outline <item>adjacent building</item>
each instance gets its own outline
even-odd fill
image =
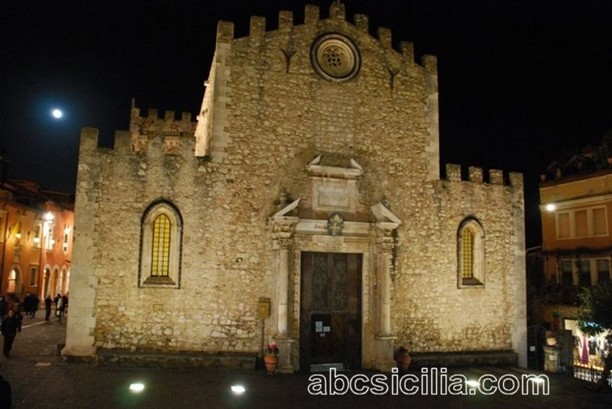
[[[435,56],[415,57],[413,45],[404,41],[394,50],[391,31],[380,27],[372,37],[367,16],[358,15],[348,22],[343,4],[335,1],[324,19],[316,6],[306,5],[303,22],[295,25],[292,12],[280,11],[277,30],[268,30],[262,17],[251,17],[249,36],[236,38],[232,22],[218,23],[216,49],[196,123],[189,113],[166,112],[162,118],[151,108],[145,116],[133,103],[129,130],[116,132],[113,149],[98,147],[98,130],[85,127],[81,135],[75,214],[76,234],[70,290],[71,309],[64,356],[85,359],[106,354],[162,352],[166,355],[188,353],[217,359],[260,355],[268,341],[278,343],[281,371],[307,370],[317,365],[390,370],[395,350],[402,345],[423,362],[470,355],[477,361],[526,364],[525,256],[523,183],[522,174],[448,164],[439,175],[438,76]]]
[[[612,279],[611,265],[612,251],[612,221],[610,217],[612,210],[612,169],[607,161],[610,154],[606,140],[612,139],[612,133],[607,134],[599,147],[589,147],[565,160],[551,164],[540,185],[540,204],[542,216],[542,242],[541,258],[543,267],[544,281],[539,297],[541,301],[536,320],[546,324],[553,330],[571,330],[574,342],[573,349],[568,358],[573,359],[575,368],[601,366],[600,353],[605,347],[605,337],[589,337],[580,332],[576,324],[580,290]]]
[[[69,286],[73,232],[73,200],[71,195],[43,190],[33,182],[10,180],[3,183],[0,188],[0,244],[1,248],[0,261],[0,294],[21,299],[28,293],[35,294],[42,300],[48,295],[67,294]]]

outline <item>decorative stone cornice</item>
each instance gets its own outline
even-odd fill
[[[315,176],[328,178],[349,179],[347,180],[356,179],[363,174],[363,169],[355,160],[351,159],[350,162],[351,168],[319,165],[321,159],[321,155],[319,155],[306,166],[311,176]]]
[[[295,232],[295,227],[300,219],[295,216],[286,216],[296,209],[299,203],[300,199],[297,199],[279,211],[269,218],[268,223],[271,229],[272,234],[273,248],[278,249],[286,249],[290,247],[293,241],[292,237]]]
[[[276,213],[272,216],[271,215],[270,220],[279,220],[284,216],[286,216],[297,208],[301,199],[297,199],[292,202],[281,209]]]
[[[389,236],[379,236],[376,240],[377,248],[380,253],[386,254],[390,254],[392,253],[394,248],[395,248],[395,241],[393,237]]]
[[[371,206],[371,210],[376,219],[375,226],[382,230],[389,232],[396,229],[402,223],[400,219],[381,203]]]
[[[291,245],[293,241],[293,237],[295,230],[295,226],[299,220],[297,217],[282,217],[274,219],[270,219],[270,224],[272,231],[272,243],[274,249],[288,249]]]

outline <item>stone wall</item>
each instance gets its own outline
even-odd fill
[[[394,299],[394,320],[399,344],[417,352],[447,352],[485,350],[507,350],[516,348],[512,341],[512,331],[516,331],[513,313],[524,290],[524,266],[516,263],[514,257],[523,240],[514,223],[514,214],[522,209],[522,181],[519,177],[512,186],[485,184],[471,181],[443,180],[427,186],[430,190],[427,201],[420,205],[432,210],[413,212],[408,230],[400,229]],[[475,217],[482,223],[485,233],[485,280],[483,288],[457,288],[457,231],[461,221],[469,216]]]

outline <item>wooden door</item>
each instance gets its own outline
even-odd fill
[[[311,364],[343,364],[345,369],[359,369],[361,364],[361,318],[362,254],[302,252],[301,261],[301,285],[300,358],[302,370],[309,370]]]

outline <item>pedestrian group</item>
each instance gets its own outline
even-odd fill
[[[40,300],[36,294],[27,293],[21,303],[17,296],[0,296],[0,331],[4,339],[3,346],[3,354],[5,358],[9,359],[16,335],[22,331],[23,314],[34,319],[39,308]],[[55,304],[56,316],[60,324],[64,315],[66,314],[68,305],[68,299],[67,295],[60,296],[59,293],[53,300],[49,294],[44,300],[45,312],[45,320],[49,321],[51,316],[52,306]],[[12,395],[10,383],[0,376],[0,409],[10,409],[12,405]]]
[[[40,301],[37,295],[28,293],[21,302],[17,296],[0,296],[0,332],[4,338],[3,349],[3,355],[8,359],[16,336],[21,331],[24,314],[34,319],[39,308]],[[60,324],[66,312],[68,304],[68,299],[67,295],[58,295],[53,300],[49,294],[44,300],[45,310],[45,320],[49,321],[51,316],[52,306],[55,305],[56,316]]]

